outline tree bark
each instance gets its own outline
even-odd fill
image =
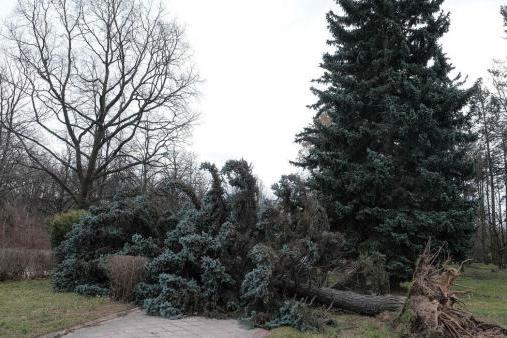
[[[313,298],[323,304],[360,314],[373,316],[388,311],[399,311],[402,307],[407,297],[390,295],[380,296],[358,294],[354,292],[337,290],[330,288],[316,288],[301,286],[297,286],[293,283],[289,283],[289,289],[298,295],[304,297]]]

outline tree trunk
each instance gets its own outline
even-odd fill
[[[329,288],[316,288],[300,286],[297,286],[293,283],[289,283],[289,289],[298,295],[304,297],[313,298],[323,304],[349,311],[364,315],[369,315],[373,316],[386,311],[399,311],[404,304],[406,297],[390,295],[382,296],[364,295],[349,291],[342,291]]]

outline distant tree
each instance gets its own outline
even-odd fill
[[[110,177],[157,161],[168,145],[179,140],[197,118],[188,108],[189,100],[196,94],[195,87],[198,77],[189,64],[188,51],[181,28],[175,23],[166,21],[161,7],[138,0],[19,0],[16,17],[10,22],[7,35],[12,46],[8,51],[28,83],[25,93],[30,107],[18,121],[27,127],[22,130],[13,130],[35,168],[44,171],[58,183],[79,207],[86,207],[97,198],[100,186]],[[66,168],[64,177],[47,165],[48,160]]]
[[[142,174],[144,190],[153,195],[157,195],[161,197],[161,207],[173,214],[177,214],[189,201],[194,204],[201,204],[195,201],[200,200],[206,191],[209,182],[204,174],[200,169],[200,165],[197,161],[196,156],[181,149],[175,148],[167,149],[163,160],[157,166],[153,166],[142,173],[148,173],[147,177]]]
[[[489,86],[482,84],[471,102],[471,106],[475,124],[479,137],[475,155],[477,168],[476,173],[476,190],[480,203],[477,216],[477,223],[478,231],[475,237],[474,253],[476,258],[485,262],[491,262],[503,268],[507,263],[507,222],[506,218],[507,202],[507,73],[504,65],[500,62],[495,62],[495,66],[489,70],[491,82]]]
[[[462,111],[473,93],[473,89],[461,89],[462,81],[448,77],[452,69],[438,41],[449,29],[449,15],[441,11],[442,0],[337,0],[343,11],[342,16],[330,11],[327,18],[332,37],[329,44],[335,51],[324,55],[322,66],[325,74],[316,82],[321,86],[312,89],[319,101],[312,107],[318,111],[313,124],[298,135],[297,141],[308,147],[298,164],[311,172],[311,183],[321,194],[334,228],[346,232],[351,253],[379,251],[387,256],[387,268],[394,283],[411,278],[414,261],[430,237],[440,243],[446,243],[454,257],[459,258],[467,254],[474,229],[473,218],[474,214],[473,201],[465,196],[468,182],[473,178],[473,161],[466,155],[475,137],[470,131],[470,117]]]
[[[502,128],[500,125],[499,104],[495,97],[482,84],[471,101],[471,107],[479,137],[476,153],[476,185],[476,189],[480,204],[478,210],[479,212],[477,221],[478,231],[476,238],[481,240],[481,246],[482,260],[486,262],[492,262],[501,265],[502,260],[499,254],[501,247],[501,240],[499,234],[503,218],[501,201],[502,187],[503,183],[501,177],[502,166],[501,159],[501,137],[498,131]]]
[[[16,77],[15,72],[11,64],[5,62],[0,67],[0,199],[5,198],[8,193],[19,187],[19,163],[23,161],[23,151],[13,131],[18,130],[23,126],[16,125],[16,114],[22,107],[23,103],[23,92],[27,83],[21,78]]]

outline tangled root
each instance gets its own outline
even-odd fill
[[[424,252],[420,257],[416,266],[413,283],[409,295],[400,315],[395,321],[395,325],[399,324],[405,314],[409,313],[409,329],[412,336],[440,336],[456,338],[461,337],[507,337],[507,330],[499,326],[485,323],[475,318],[464,306],[459,300],[459,296],[470,292],[470,290],[464,291],[453,291],[452,288],[457,278],[461,275],[463,264],[458,268],[453,268],[448,266],[449,261],[440,262],[441,248],[432,254],[429,243]]]

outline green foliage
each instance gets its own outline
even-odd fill
[[[160,254],[161,250],[158,244],[150,237],[145,239],[139,234],[133,234],[130,244],[129,242],[125,243],[124,247],[118,254],[122,255],[139,256],[150,257],[154,257]]]
[[[143,198],[124,197],[91,209],[90,214],[75,225],[57,251],[61,262],[53,274],[55,289],[62,291],[73,291],[90,295],[106,295],[110,287],[107,263],[109,255],[136,255],[150,258],[145,271],[145,280],[135,286],[133,293],[134,301],[145,309],[148,314],[179,319],[182,315],[198,313],[208,315],[228,313],[251,318],[254,325],[265,327],[289,324],[300,329],[312,329],[314,325],[306,324],[307,316],[297,314],[303,308],[297,304],[287,305],[284,282],[318,285],[341,253],[342,239],[340,235],[330,232],[325,212],[302,179],[296,176],[283,177],[275,189],[278,198],[263,205],[259,202],[257,182],[248,163],[243,160],[227,162],[220,171],[212,164],[203,164],[202,169],[209,171],[211,178],[210,188],[199,202],[187,205],[168,220],[157,216],[158,212],[150,208],[150,201]]]
[[[284,279],[304,284],[321,280],[325,272],[315,268],[330,262],[342,253],[339,249],[343,243],[341,236],[330,232],[324,210],[320,207],[302,179],[296,176],[286,176],[274,188],[279,198],[265,205],[259,205],[257,184],[249,164],[244,161],[228,161],[220,172],[211,164],[204,164],[203,169],[210,171],[212,180],[211,187],[204,197],[201,209],[190,207],[182,211],[174,228],[167,233],[163,253],[152,260],[147,266],[148,276],[146,283],[139,284],[137,289],[138,301],[149,313],[174,318],[186,313],[199,312],[209,314],[241,311],[254,325],[264,326],[274,318],[282,316],[285,324],[289,321],[289,311],[296,318],[299,307],[292,307],[280,314],[279,309],[284,306],[285,294],[281,293]],[[301,323],[302,318],[291,320],[292,325],[301,329],[310,329]],[[283,199],[284,195],[291,195],[290,201]]]
[[[159,295],[155,298],[149,298],[144,300],[143,305],[149,315],[159,315],[171,319],[179,319],[183,314],[182,309],[199,311],[201,304],[201,289],[195,280],[183,278],[179,276],[171,274],[160,274],[158,282],[160,286]]]
[[[109,287],[108,266],[107,259],[108,255],[124,253],[142,253],[148,256],[157,253],[151,240],[146,240],[142,238],[160,238],[163,227],[159,222],[156,213],[144,199],[139,197],[131,198],[127,197],[117,199],[90,209],[89,214],[81,218],[79,222],[74,225],[61,244],[55,249],[55,255],[60,263],[52,274],[52,278],[55,289],[59,291],[73,291],[88,295],[94,294],[103,295]]]
[[[232,280],[231,276],[226,272],[226,268],[222,264],[219,259],[214,259],[206,256],[202,258],[202,262],[201,266],[202,272],[201,276],[203,281],[203,285],[204,291],[203,295],[209,298],[212,302],[216,304],[219,300],[219,296],[218,292],[223,287],[231,284]]]
[[[74,290],[76,293],[87,296],[108,296],[110,292],[109,288],[105,287],[101,287],[97,285],[93,284],[83,284],[75,287]]]
[[[288,326],[293,327],[301,331],[318,331],[320,324],[317,318],[315,318],[312,310],[307,305],[297,301],[285,301],[278,311],[275,318],[265,324],[265,328],[271,329],[283,326]]]
[[[325,74],[316,82],[320,85],[312,89],[319,101],[313,106],[317,112],[313,124],[296,137],[306,147],[298,164],[311,172],[310,186],[320,193],[322,202],[328,212],[333,230],[346,233],[349,253],[355,255],[378,251],[386,256],[390,279],[395,283],[411,278],[415,260],[430,237],[439,244],[445,244],[455,258],[461,258],[467,253],[473,231],[473,201],[466,199],[467,184],[473,176],[473,164],[467,154],[474,137],[470,131],[470,117],[462,112],[474,90],[461,89],[462,82],[448,78],[452,69],[438,41],[449,28],[449,16],[440,9],[443,0],[384,1],[370,0],[359,1],[337,0],[343,11],[340,15],[330,12],[327,17],[332,37],[329,43],[334,51],[324,55],[322,66]],[[294,208],[291,196],[285,193],[282,185],[277,189]]]
[[[47,224],[50,235],[50,239],[52,247],[56,249],[64,239],[66,235],[72,228],[73,224],[78,223],[83,216],[87,215],[87,211],[78,209],[76,210],[70,210],[66,212],[55,215],[48,220]]]
[[[267,266],[259,266],[254,269],[246,274],[241,286],[241,298],[248,301],[254,301],[262,303],[265,302],[269,302],[272,297],[270,293],[270,283],[273,273],[272,269]]]
[[[132,299],[149,314],[172,318],[197,313],[208,315],[228,313],[251,318],[251,323],[257,326],[272,327],[279,325],[291,325],[300,329],[308,330],[318,327],[308,322],[311,318],[302,304],[286,301],[289,295],[284,290],[284,282],[318,285],[341,253],[342,237],[330,231],[325,211],[300,177],[293,175],[284,177],[273,188],[278,199],[262,204],[259,200],[258,186],[250,165],[244,160],[227,162],[220,172],[213,164],[205,163],[202,168],[211,174],[211,186],[201,200],[186,206],[176,215],[167,218],[157,216],[165,213],[153,209],[149,200],[139,197],[121,197],[94,208],[76,224],[56,251],[60,263],[53,274],[53,283],[57,291],[72,291],[87,295],[105,295],[110,293],[111,284],[108,264],[110,255],[144,256],[149,258],[145,271],[144,280],[134,287]]]

